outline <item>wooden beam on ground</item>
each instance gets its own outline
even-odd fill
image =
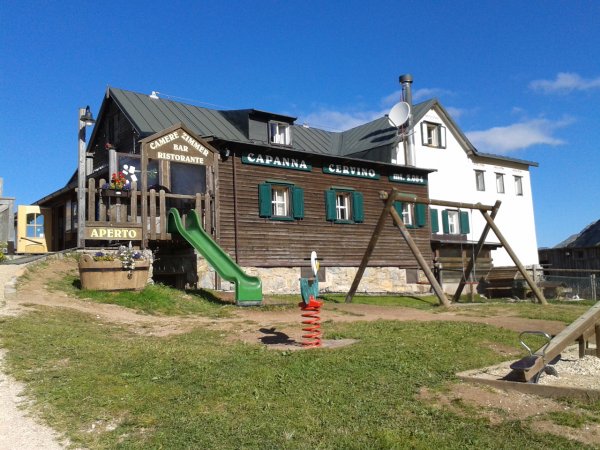
[[[531,278],[513,250],[504,237],[497,226],[494,221],[486,211],[480,210],[484,218],[494,232],[496,236],[500,241],[522,275],[538,300],[542,305],[547,305],[547,302],[542,292]]]
[[[355,294],[375,247],[378,240],[383,229],[388,215],[392,207],[394,200],[394,196],[389,196],[382,211],[372,235],[370,241],[364,254],[350,289],[345,299],[345,303],[351,303],[354,295]]]
[[[442,288],[436,280],[434,275],[421,253],[418,247],[412,238],[409,232],[398,213],[393,209],[388,210],[392,216],[402,235],[416,259],[432,287],[441,304],[445,306],[451,306],[450,302],[445,295]],[[390,198],[394,201],[397,197],[391,194]]]
[[[470,276],[473,269],[475,267],[476,261],[485,243],[488,234],[491,228],[487,223],[474,250],[474,253],[471,258],[468,264],[463,277],[460,281],[452,300],[454,302],[458,302],[459,300],[465,285]],[[492,209],[490,217],[494,220],[496,216],[501,203],[500,201],[497,201]]]
[[[553,338],[548,346],[545,350],[545,360],[543,359],[541,349],[534,353],[538,358],[534,365],[524,372],[525,381],[529,381],[540,371],[544,368],[545,364],[556,357],[567,347],[584,335],[590,328],[594,328],[598,329],[598,325],[600,322],[600,302],[598,302]]]

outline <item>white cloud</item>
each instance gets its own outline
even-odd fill
[[[344,131],[357,126],[381,117],[389,112],[388,110],[382,111],[363,111],[345,112],[323,109],[322,110],[304,115],[298,120],[298,123],[305,123],[311,126],[318,128],[335,131]]]
[[[441,95],[447,95],[452,93],[447,90],[439,88],[422,88],[413,91],[412,96],[414,102],[437,97]]]
[[[422,89],[413,90],[412,95],[413,102],[419,102],[423,100],[427,100],[444,95],[449,95],[453,92],[440,88],[420,88]],[[390,106],[400,101],[401,100],[402,92],[401,90],[397,90],[389,95],[382,99],[381,104],[385,106],[388,105]]]
[[[516,150],[523,149],[537,145],[545,145],[556,146],[565,144],[564,141],[553,136],[553,133],[558,129],[569,125],[575,121],[570,118],[553,121],[541,118],[530,120],[501,127],[494,127],[487,130],[467,132],[466,135],[478,150],[491,153],[506,154]]]
[[[448,113],[452,118],[456,120],[457,119],[467,112],[466,110],[450,106],[445,108]]]
[[[394,92],[385,97],[381,100],[381,104],[384,106],[390,106],[390,107],[395,104],[401,100],[402,90],[398,90]]]
[[[342,111],[324,108],[304,115],[300,114],[297,123],[304,123],[311,126],[332,131],[344,131],[363,124],[381,117],[389,113],[393,105],[400,101],[401,95],[401,90],[398,90],[381,99],[382,110],[378,111]],[[413,92],[413,101],[416,102],[424,98],[428,99],[433,97],[437,94],[450,94],[450,91],[437,88],[427,88],[423,89],[419,89]],[[465,111],[458,108],[449,107],[447,110],[453,118],[459,118]]]
[[[579,74],[573,73],[566,73],[562,72],[557,74],[556,78],[553,80],[535,80],[530,82],[529,87],[535,91],[540,91],[547,94],[554,93],[561,93],[565,94],[574,91],[586,91],[596,89],[600,89],[600,77],[589,79],[582,78]]]

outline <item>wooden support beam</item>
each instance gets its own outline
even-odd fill
[[[460,281],[458,286],[453,297],[453,302],[458,302],[459,300],[465,285],[470,276],[473,269],[475,267],[476,261],[485,243],[488,234],[491,228],[487,223],[474,250],[474,254],[472,256],[468,264],[463,277]],[[501,203],[500,201],[497,201],[494,206],[491,212],[490,216],[493,220],[496,216]]]
[[[436,280],[434,275],[421,253],[418,247],[412,238],[409,232],[398,213],[392,207],[389,211],[392,216],[402,235],[416,259],[435,292],[441,304],[445,306],[451,306],[450,302],[445,295],[442,288]],[[395,197],[393,195],[389,197],[394,201]]]
[[[541,304],[546,305],[548,304],[542,292],[531,278],[513,250],[504,237],[497,226],[494,221],[486,211],[480,210],[484,218],[494,232],[496,236],[500,241],[509,255],[511,257],[517,268]]]
[[[573,344],[574,341],[579,341],[579,338],[584,336],[587,330],[597,327],[600,323],[600,302],[598,302],[564,329],[552,339],[549,345],[545,349],[545,361],[543,360],[541,348],[533,354],[539,357],[534,365],[530,368],[524,371],[524,375],[525,381],[529,381],[543,368],[545,364],[553,359],[557,356],[567,347]]]
[[[405,194],[398,192],[394,189],[395,200],[414,203],[429,204],[452,207],[462,209],[473,209],[481,211],[492,211],[495,205],[484,205],[480,203],[466,203],[432,199]],[[389,195],[386,191],[380,191],[380,197],[383,199],[387,199]]]
[[[382,211],[372,235],[370,241],[364,254],[350,289],[345,299],[345,303],[351,303],[354,296],[359,285],[367,265],[375,248],[376,244],[383,229],[388,215],[392,207],[394,200],[394,196],[389,196]]]

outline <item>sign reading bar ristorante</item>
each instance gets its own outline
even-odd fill
[[[339,175],[348,176],[371,179],[379,179],[380,177],[378,173],[372,168],[359,167],[346,165],[336,164],[332,164],[324,165],[323,172],[327,174]]]
[[[295,170],[308,171],[312,171],[312,166],[303,159],[295,157],[273,156],[273,155],[250,152],[242,153],[242,163],[249,164],[282,168]]]
[[[213,154],[207,147],[182,129],[177,129],[147,143],[148,157],[154,159],[158,159],[189,164],[204,165],[212,163]]]
[[[394,173],[389,176],[389,180],[393,182],[410,184],[427,185],[427,179],[421,175],[402,173]]]

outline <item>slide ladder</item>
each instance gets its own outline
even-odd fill
[[[168,233],[178,233],[199,252],[223,279],[235,283],[235,290],[236,304],[244,306],[260,305],[262,300],[262,281],[257,277],[247,275],[215,241],[204,230],[196,211],[192,210],[188,213],[185,227],[177,209],[171,207],[168,218]]]

